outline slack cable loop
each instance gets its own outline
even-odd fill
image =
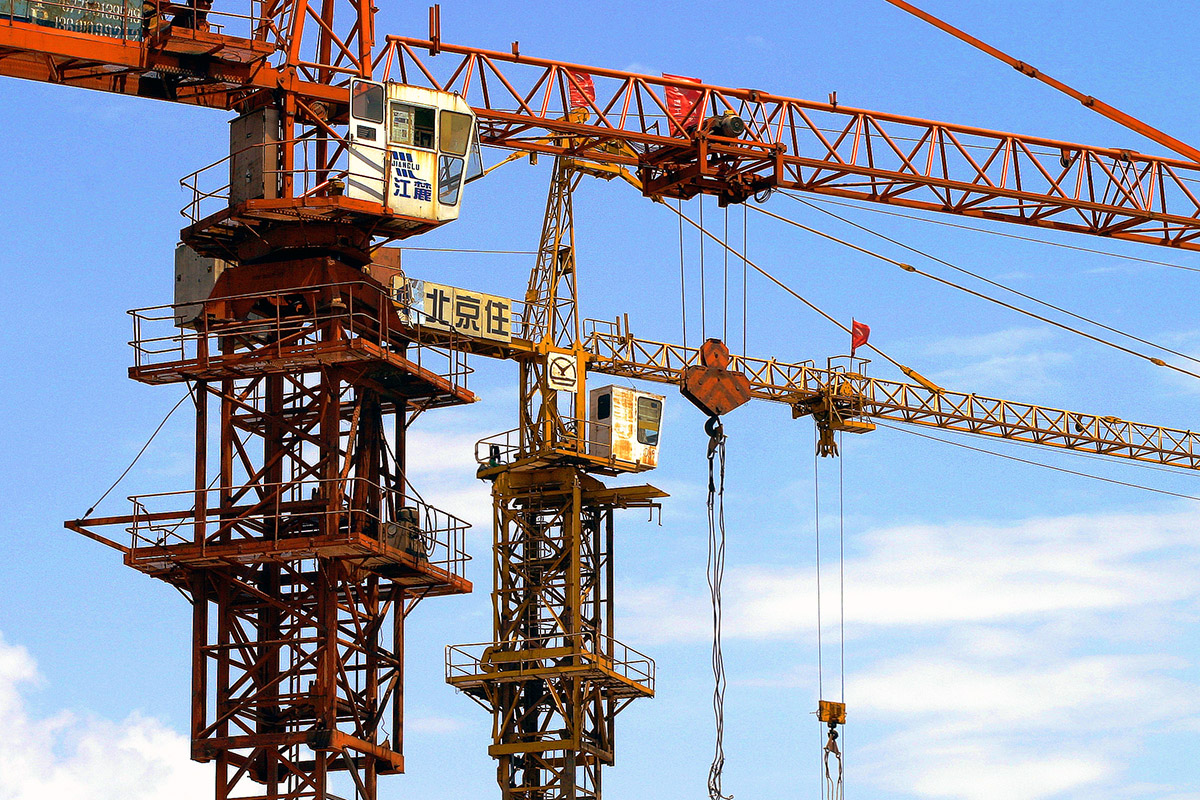
[[[712,663],[714,682],[713,704],[715,723],[715,742],[714,757],[709,773],[707,787],[710,800],[732,800],[733,795],[724,795],[722,789],[723,770],[725,758],[723,746],[724,722],[724,697],[726,686],[722,647],[722,589],[725,558],[726,536],[724,506],[725,468],[725,437],[720,418],[712,415],[706,422],[704,428],[709,437],[707,450],[708,472],[708,492],[707,496],[708,534],[707,577],[712,603],[713,634]]]
[[[842,754],[837,742],[839,735],[836,722],[831,721],[828,725],[828,737],[824,748],[823,757],[826,789],[825,794],[826,800],[843,800],[843,784],[844,774]],[[830,765],[832,755],[836,767],[831,771]]]
[[[1156,357],[1147,355],[1054,320],[1035,313],[924,271],[913,266],[896,260],[777,214],[755,205],[756,211],[861,253],[894,265],[908,272],[913,273],[1016,312],[1106,346],[1147,361],[1157,366],[1165,367],[1200,379],[1200,374],[1166,362]]]
[[[134,467],[175,412],[190,397],[195,397],[189,383],[187,392],[166,415],[130,463],[116,480],[86,512],[81,519],[87,519],[104,500],[120,483]]]

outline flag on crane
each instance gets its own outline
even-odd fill
[[[587,73],[567,70],[567,81],[570,109],[585,108],[595,104],[596,94],[593,80],[591,75]]]
[[[666,107],[670,115],[680,126],[685,128],[698,125],[700,121],[702,110],[701,100],[703,92],[699,90],[692,90],[673,85],[666,85],[665,90]],[[700,79],[663,73],[662,77],[667,80],[697,84],[701,83]]]
[[[870,331],[870,326],[852,319],[851,340],[851,357],[854,357],[855,353],[858,348],[866,345],[869,339]]]

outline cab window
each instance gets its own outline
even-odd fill
[[[353,86],[352,110],[351,115],[357,119],[377,123],[383,123],[384,99],[384,90],[382,86],[366,82],[356,81]]]
[[[434,147],[436,118],[434,109],[402,103],[393,102],[390,107],[389,130],[389,140],[393,143],[429,149]]]
[[[660,400],[641,396],[637,401],[637,421],[636,428],[638,441],[642,444],[657,447],[661,423],[662,407]]]
[[[446,110],[441,110],[441,124],[439,149],[444,153],[462,156],[466,154],[471,138],[473,120],[470,115]]]
[[[455,205],[459,199],[464,167],[464,158],[443,155],[439,157],[438,182],[438,194],[439,202],[445,205]]]

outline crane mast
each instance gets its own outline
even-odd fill
[[[652,507],[666,494],[649,485],[608,488],[595,475],[620,473],[609,460],[590,455],[587,411],[574,250],[572,186],[580,177],[560,159],[555,163],[537,261],[531,275],[519,328],[532,346],[517,358],[521,375],[519,429],[484,440],[479,447],[487,454],[478,475],[492,483],[494,526],[493,642],[447,648],[447,680],[493,714],[493,742],[488,753],[498,760],[498,780],[504,800],[580,800],[601,797],[602,768],[614,762],[613,717],[634,699],[654,696],[654,661],[614,639],[613,600],[614,509]]]
[[[615,762],[614,716],[633,700],[655,694],[654,662],[616,639],[613,616],[614,511],[654,508],[665,494],[650,485],[609,487],[600,478],[642,472],[654,465],[600,448],[586,384],[589,372],[680,386],[698,365],[742,376],[749,398],[783,403],[816,422],[827,455],[838,431],[863,432],[886,420],[1200,470],[1195,433],[874,378],[855,365],[788,363],[741,354],[713,368],[699,349],[638,339],[623,325],[584,321],[579,314],[571,194],[581,169],[631,176],[648,197],[686,199],[709,193],[725,205],[786,189],[1194,250],[1200,249],[1200,203],[1191,189],[1200,167],[1189,161],[950,124],[667,77],[647,76],[442,42],[436,6],[427,39],[393,36],[375,53],[374,6],[367,0],[271,0],[237,14],[206,1],[128,0],[96,19],[67,16],[71,3],[0,0],[0,75],[236,112],[229,157],[183,178],[190,193],[181,259],[201,259],[217,274],[200,297],[134,313],[135,381],[187,385],[196,409],[193,485],[177,493],[136,497],[131,514],[69,521],[67,526],[120,550],[127,565],[178,588],[193,604],[191,756],[216,765],[216,798],[376,800],[379,776],[403,771],[404,620],[422,598],[467,593],[464,521],[426,503],[407,479],[406,429],[419,414],[475,401],[466,384],[466,353],[516,360],[520,368],[519,427],[478,443],[479,476],[493,484],[493,640],[447,648],[446,678],[493,715],[493,755],[504,800],[599,800],[602,768]],[[500,342],[428,325],[392,291],[399,263],[381,246],[446,222],[393,204],[391,171],[363,175],[363,154],[415,131],[414,117],[385,117],[376,91],[432,92],[470,106],[481,144],[556,157],[538,257],[510,339]],[[443,152],[438,139],[438,174],[463,151]],[[101,532],[110,525],[130,532],[128,545]]]

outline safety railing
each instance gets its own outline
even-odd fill
[[[0,24],[25,23],[59,30],[139,43],[169,34],[175,38],[204,33],[275,42],[280,38],[272,20],[264,15],[265,0],[244,0],[245,14],[222,8],[213,8],[213,0],[192,0],[188,2],[171,2],[167,0],[0,0]]]
[[[609,636],[592,631],[573,634],[558,634],[505,641],[446,646],[445,655],[445,674],[448,681],[475,678],[512,672],[522,674],[538,671],[550,671],[584,667],[597,667],[628,682],[638,684],[653,692],[657,667],[653,659]]]
[[[233,543],[268,542],[283,546],[303,537],[328,536],[336,539],[364,535],[407,552],[417,561],[435,566],[457,577],[463,577],[468,559],[464,543],[469,523],[420,499],[411,491],[403,492],[362,478],[350,477],[343,479],[306,480],[283,483],[258,483],[206,489],[203,493],[180,491],[129,497],[134,509],[128,528],[135,557],[158,558],[166,547],[198,544],[202,553],[209,548]],[[196,501],[202,493],[205,506],[198,510]],[[186,511],[177,508],[185,502],[192,504]]]
[[[261,175],[253,173],[255,195],[261,184],[265,196],[277,198],[293,198],[302,203],[305,199],[343,197],[351,184],[373,188],[382,207],[385,195],[387,174],[385,148],[360,142],[351,145],[337,134],[324,137],[306,137],[249,145],[182,178],[179,183],[190,196],[187,203],[179,213],[192,224],[237,204],[231,201],[233,179],[245,179],[245,175],[233,176],[233,165],[240,163],[270,165],[261,167]],[[283,168],[285,150],[290,150],[292,168]],[[257,158],[248,158],[255,151],[261,151]]]
[[[611,425],[583,419],[569,418],[554,415],[541,425],[531,426],[524,436],[520,427],[486,437],[476,442],[475,456],[477,464],[484,468],[503,466],[533,456],[546,449],[573,450],[582,455],[597,457],[608,457],[611,443]]]
[[[360,280],[316,285],[295,289],[247,294],[221,299],[222,304],[252,309],[243,319],[210,319],[205,302],[181,303],[132,310],[134,365],[137,371],[186,362],[199,369],[214,367],[234,353],[281,357],[301,351],[343,346],[348,339],[330,338],[330,328],[404,356],[407,360],[447,381],[452,389],[465,389],[470,372],[465,351],[457,346],[453,334],[442,347],[411,342],[403,325],[396,327],[397,316],[386,312],[395,302],[378,284]]]
[[[148,37],[154,34],[168,32],[173,38],[198,33],[209,33],[262,41],[279,42],[278,29],[266,11],[269,5],[263,0],[241,0],[248,9],[245,13],[237,13],[225,7],[232,4],[223,2],[221,8],[214,8],[213,0],[189,0],[185,2],[172,2],[168,0],[151,0],[138,6],[144,13],[146,33]]]

